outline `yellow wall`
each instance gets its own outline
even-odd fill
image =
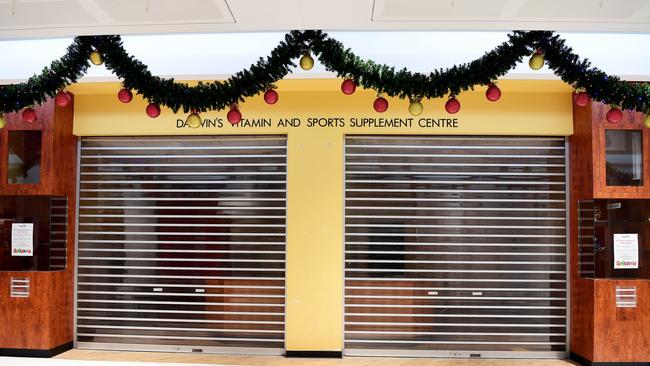
[[[504,81],[499,84],[504,94],[499,102],[490,102],[485,99],[483,89],[459,95],[462,107],[458,114],[451,116],[444,112],[444,99],[424,101],[424,114],[414,118],[412,128],[396,128],[350,127],[350,118],[411,118],[407,111],[408,101],[391,99],[389,111],[380,115],[371,108],[375,92],[359,90],[352,96],[345,96],[339,90],[340,80],[287,80],[279,83],[280,102],[272,106],[266,105],[259,95],[240,105],[244,118],[269,118],[275,126],[279,118],[301,118],[301,127],[232,127],[225,119],[226,111],[203,113],[202,118],[223,119],[223,128],[176,128],[177,119],[185,119],[185,114],[174,115],[171,111],[163,109],[162,115],[155,119],[148,118],[144,111],[146,103],[138,97],[128,104],[119,103],[116,97],[119,84],[79,84],[70,89],[75,93],[74,133],[79,136],[138,135],[243,134],[288,134],[287,290],[286,345],[287,350],[319,350],[340,351],[343,347],[343,212],[344,190],[343,184],[344,138],[345,134],[404,134],[549,135],[566,136],[572,134],[571,88],[558,81]],[[417,127],[419,118],[457,118],[458,128],[437,128]],[[307,127],[307,118],[345,118],[346,127]]]

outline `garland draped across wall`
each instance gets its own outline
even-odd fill
[[[397,70],[393,67],[362,59],[341,43],[320,30],[290,31],[266,58],[261,58],[247,69],[240,71],[224,81],[200,82],[194,86],[155,76],[149,71],[147,66],[126,52],[120,36],[90,36],[76,37],[64,56],[23,83],[0,86],[0,120],[3,112],[15,112],[25,108],[23,119],[30,106],[44,102],[48,96],[55,97],[58,104],[65,105],[70,96],[64,91],[67,86],[76,82],[86,71],[91,64],[105,64],[122,82],[124,87],[117,96],[123,102],[130,102],[133,89],[149,101],[147,112],[152,118],[160,114],[160,105],[167,106],[175,112],[181,110],[194,113],[231,107],[228,119],[235,124],[242,116],[235,106],[246,98],[265,92],[265,99],[270,105],[277,101],[277,93],[273,90],[274,84],[291,72],[295,60],[300,58],[300,65],[304,70],[312,69],[314,61],[310,54],[315,55],[326,69],[345,79],[341,88],[345,94],[352,94],[358,85],[379,92],[373,108],[381,113],[389,107],[382,95],[410,99],[409,111],[416,115],[422,112],[421,98],[450,97],[445,107],[450,114],[460,110],[460,104],[456,98],[460,93],[478,86],[488,86],[486,97],[493,101],[499,99],[500,91],[494,82],[513,68],[525,57],[530,56],[529,66],[537,71],[546,63],[564,82],[571,85],[577,92],[576,104],[585,106],[591,99],[614,106],[611,110],[620,113],[619,108],[646,113],[646,122],[650,123],[650,85],[643,83],[633,83],[608,75],[574,53],[556,33],[548,31],[514,31],[508,35],[508,40],[476,60],[446,69],[439,69],[427,74],[410,72],[406,69]],[[615,112],[610,122],[615,122]]]

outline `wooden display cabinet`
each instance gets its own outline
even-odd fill
[[[76,205],[76,161],[77,139],[72,133],[73,123],[73,101],[65,107],[58,107],[51,98],[35,109],[39,119],[34,124],[23,121],[20,113],[6,114],[7,125],[0,132],[0,214],[10,229],[13,222],[24,222],[25,217],[37,218],[36,222],[47,222],[45,239],[39,234],[35,236],[33,263],[40,263],[32,267],[24,265],[29,262],[12,255],[12,239],[4,228],[0,250],[4,251],[0,257],[0,355],[46,357],[54,355],[72,347],[73,335],[73,307],[75,215]],[[48,265],[44,271],[41,265],[38,245],[46,245],[49,251],[53,242],[57,242],[59,254],[54,254],[59,262],[55,265]],[[45,207],[41,202],[54,202]],[[59,229],[53,229],[52,224],[59,224]]]
[[[615,363],[646,364],[650,359],[650,333],[648,326],[650,322],[650,280],[639,278],[598,278],[594,275],[590,278],[580,273],[580,246],[579,235],[586,235],[579,231],[579,202],[591,202],[595,199],[650,199],[650,130],[643,125],[643,114],[623,111],[623,120],[618,123],[607,123],[606,114],[610,107],[600,103],[593,102],[585,107],[573,106],[574,134],[569,138],[570,152],[570,302],[570,344],[571,358],[583,364]],[[616,299],[620,290],[632,288],[637,292],[634,305],[627,306]]]

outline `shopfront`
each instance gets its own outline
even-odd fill
[[[339,93],[337,80],[289,80],[279,83],[280,101],[271,107],[255,97],[240,106],[244,119],[236,126],[229,125],[223,112],[203,113],[200,128],[188,127],[184,114],[166,110],[155,120],[144,115],[145,101],[120,104],[115,97],[118,84],[75,85],[74,133],[79,137],[79,199],[75,341],[78,348],[282,354],[317,352],[324,354],[473,357],[566,357],[569,344],[567,262],[567,139],[573,128],[570,88],[558,81],[501,81],[503,96],[498,103],[489,102],[479,90],[461,94],[462,110],[454,116],[444,112],[442,100],[427,101],[423,115],[408,115],[405,101],[391,98],[389,111],[380,115],[369,108],[374,93],[360,90],[351,97]]]
[[[235,347],[245,347],[248,353],[281,354],[284,344],[286,201],[286,136],[262,136],[82,137],[80,147],[79,214],[77,282],[77,344],[78,348],[208,352],[227,352]]]
[[[566,168],[565,137],[461,136],[428,136],[353,136],[346,138],[345,345],[346,355],[499,357],[563,357],[566,351],[567,271]]]

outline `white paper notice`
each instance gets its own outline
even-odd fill
[[[33,247],[34,225],[33,223],[13,223],[12,226],[11,238],[12,252],[12,256],[33,256]]]
[[[638,269],[638,234],[614,234],[614,269]]]

